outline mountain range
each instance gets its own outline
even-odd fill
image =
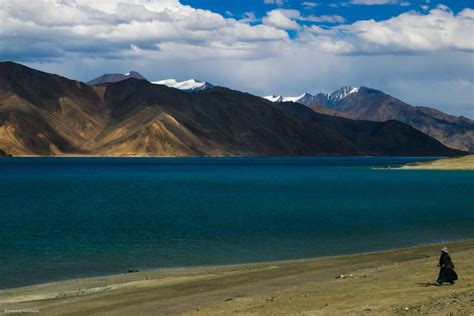
[[[393,120],[378,122],[350,119],[318,113],[307,106],[291,102],[275,103],[250,94],[215,86],[191,93],[159,84],[154,84],[144,79],[132,77],[120,80],[106,78],[102,84],[89,84],[36,70],[11,62],[1,62],[0,67],[0,149],[2,153],[12,155],[64,156],[69,155],[116,156],[301,156],[328,155],[391,155],[414,156],[445,156],[460,155],[466,152],[449,148],[431,137],[399,121]]]
[[[358,93],[360,88],[348,86],[345,86],[329,94],[320,93],[316,95],[312,95],[308,93],[305,93],[299,96],[295,97],[287,97],[273,95],[262,97],[272,102],[291,102],[300,103],[308,106],[318,104],[327,107],[343,99],[352,94]]]
[[[394,97],[377,90],[365,87],[356,87],[346,86],[329,94],[320,93],[316,95],[306,93],[298,97],[269,96],[264,98],[274,102],[293,102],[303,104],[318,112],[338,116],[360,120],[366,120],[382,122],[389,120],[397,120],[405,123],[431,136],[447,146],[461,150],[470,151],[474,151],[474,121],[468,118],[462,116],[458,117],[447,114],[433,108],[410,105]]]
[[[345,86],[331,93],[320,93],[313,95],[307,93],[294,97],[286,97],[279,95],[271,95],[264,98],[272,102],[290,102],[299,103],[307,106],[316,112],[329,115],[361,120],[366,120],[382,122],[388,120],[399,120],[431,136],[447,146],[464,151],[474,151],[474,121],[465,117],[456,117],[428,107],[412,106],[400,100],[382,92],[372,88]],[[174,79],[169,79],[151,82],[155,84],[160,84],[192,93],[214,87],[210,83],[192,79],[180,82]],[[117,78],[113,73],[95,79],[91,83],[100,82],[100,84],[115,82],[106,78]],[[145,79],[138,73],[133,71],[126,75],[135,74],[134,78]],[[126,80],[128,76],[122,75],[121,80]]]
[[[197,80],[193,79],[182,81],[178,81],[175,79],[164,79],[166,80],[151,81],[152,84],[156,84],[163,85],[173,88],[192,93],[204,90],[214,86],[210,83]],[[122,81],[131,78],[146,80],[144,76],[139,73],[135,71],[130,71],[129,73],[125,74],[116,73],[112,74],[105,74],[98,77],[86,83],[89,85],[100,85],[112,83]]]

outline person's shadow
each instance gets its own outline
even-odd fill
[[[421,286],[422,287],[438,286],[440,286],[435,282],[418,282],[417,284]]]

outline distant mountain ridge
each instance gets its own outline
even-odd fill
[[[208,82],[201,81],[193,79],[182,81],[178,81],[174,79],[164,79],[166,80],[153,81],[150,83],[155,84],[164,85],[169,87],[178,89],[187,92],[192,93],[205,90],[214,87],[214,85]],[[123,74],[118,73],[106,74],[100,76],[86,83],[89,85],[100,85],[114,83],[126,80],[132,78],[142,80],[148,80],[143,76],[139,73],[135,71],[130,71],[129,73]]]
[[[123,74],[117,73],[109,74],[105,74],[94,79],[86,83],[89,85],[98,85],[110,83],[118,82],[132,78],[143,80],[148,80],[139,73],[135,71],[130,71],[129,73]]]
[[[311,105],[321,105],[327,107],[341,100],[350,95],[358,92],[360,88],[359,87],[345,86],[331,93],[320,93],[316,95],[312,95],[308,93],[305,93],[299,96],[293,97],[286,97],[279,95],[273,95],[262,97],[272,102],[291,102],[300,103],[308,106]]]
[[[193,79],[186,80],[181,82],[174,79],[165,79],[167,80],[154,81],[153,84],[159,84],[178,89],[183,91],[190,92],[196,92],[205,90],[214,87],[212,86],[215,86],[208,82],[205,82]]]
[[[6,154],[17,155],[59,156],[70,155],[113,156],[274,156],[361,155],[434,156],[460,155],[464,152],[451,149],[423,133],[405,124],[394,120],[383,122],[357,121],[317,113],[303,105],[292,103],[273,103],[256,96],[220,87],[214,87],[193,93],[189,93],[163,85],[153,84],[145,80],[132,78],[108,84],[92,85],[39,71],[11,62],[2,62],[0,66],[0,150]]]
[[[381,122],[394,119],[405,123],[431,136],[446,145],[457,149],[474,152],[474,121],[468,118],[462,116],[458,117],[447,114],[433,108],[412,106],[398,99],[386,94],[381,91],[365,87],[358,88],[349,86],[346,86],[329,94],[320,93],[316,95],[305,94],[300,97],[284,97],[276,98],[274,102],[290,101],[303,104],[311,108],[317,112],[361,120],[368,120]]]

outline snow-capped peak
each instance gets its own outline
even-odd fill
[[[350,95],[358,92],[360,88],[359,87],[345,86],[337,90],[332,93],[327,95],[327,99],[332,102],[336,102],[341,100]]]
[[[319,104],[331,105],[343,99],[352,94],[358,93],[360,88],[359,87],[345,86],[331,93],[321,93],[316,95],[312,95],[308,93],[305,93],[299,96],[293,97],[288,97],[272,95],[264,97],[263,98],[273,102],[291,102],[298,103],[306,105]]]
[[[283,100],[285,102],[300,102],[298,101],[304,98],[309,94],[305,93],[299,96],[293,97],[284,97]]]
[[[173,87],[178,84],[178,81],[174,79],[167,79],[165,80],[155,81],[151,83],[155,84],[159,84],[164,85],[171,87]]]
[[[262,97],[272,102],[289,102],[300,103],[305,105],[309,105],[314,103],[314,98],[316,97],[308,93],[301,94],[303,95],[292,97],[286,97],[273,95]]]
[[[263,98],[272,102],[283,102],[283,98],[282,96],[270,95],[268,96],[264,96]]]
[[[263,98],[268,100],[272,102],[288,102],[303,103],[300,101],[310,98],[314,97],[313,96],[307,93],[302,94],[302,95],[294,97],[286,97],[274,95],[271,95],[263,97]]]
[[[156,84],[165,85],[169,87],[178,89],[189,92],[195,92],[204,90],[209,88],[213,86],[213,85],[207,82],[200,81],[193,79],[188,80],[184,81],[178,81],[174,79],[167,79],[165,80],[155,81],[151,83]]]

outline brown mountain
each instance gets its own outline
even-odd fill
[[[320,104],[338,113],[343,113],[352,118],[382,122],[388,120],[397,120],[405,123],[431,136],[447,146],[458,149],[468,151],[474,151],[474,121],[464,117],[455,117],[434,109],[425,107],[414,107],[396,98],[377,90],[361,87],[357,93],[350,94],[335,102],[324,102]]]
[[[426,135],[402,123],[394,121],[380,123],[376,122],[355,121],[316,113],[303,106],[285,103],[275,104],[249,94],[218,87],[191,94],[161,85],[154,85],[145,80],[131,79],[99,86],[92,86],[62,77],[38,71],[10,62],[0,63],[0,149],[7,154],[22,155],[60,156],[66,155],[134,156],[277,155],[293,156],[330,155],[416,155],[445,156],[462,154],[443,145]]]
[[[117,74],[105,74],[98,77],[86,83],[89,85],[100,85],[104,84],[117,82],[132,78],[146,80],[141,74],[135,71],[130,71],[129,73],[125,74],[115,73]]]
[[[359,120],[355,120],[325,115],[318,113],[303,105],[293,103],[289,104],[281,103],[276,103],[275,105],[290,115],[302,121],[318,126],[317,128],[325,127],[336,131],[357,148],[372,155],[403,156],[423,156],[428,152],[434,152],[438,150],[440,145],[446,147],[426,134],[422,133],[408,125],[396,120],[390,120],[382,122],[378,122]]]
[[[312,109],[314,111],[321,114],[324,114],[332,116],[342,117],[352,119],[351,115],[349,114],[336,111],[324,106],[317,104],[311,104],[307,106]]]

